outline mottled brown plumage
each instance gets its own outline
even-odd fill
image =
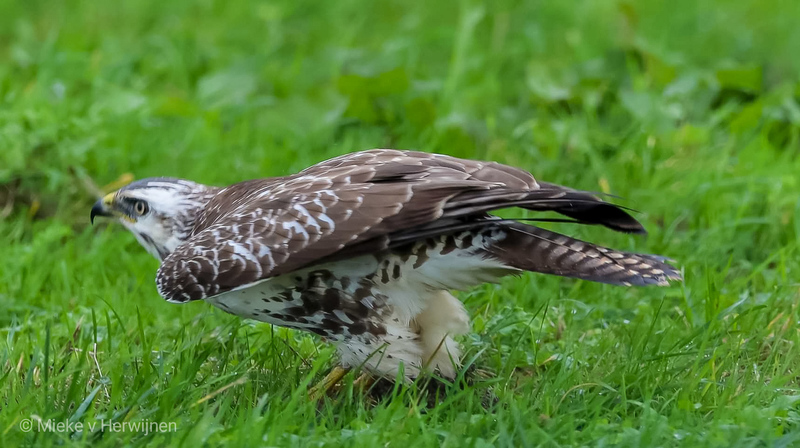
[[[449,377],[454,373],[449,357],[458,362],[458,349],[449,337],[466,331],[468,321],[462,306],[446,290],[465,288],[525,270],[622,285],[665,285],[681,275],[661,257],[613,251],[516,221],[496,218],[489,212],[510,207],[559,213],[579,223],[601,225],[621,232],[644,233],[643,227],[626,211],[591,194],[535,180],[529,172],[497,163],[459,159],[437,154],[382,149],[354,153],[328,160],[286,177],[247,181],[221,189],[175,180],[182,193],[170,196],[169,180],[144,180],[135,188],[119,192],[129,204],[153,195],[182,205],[180,222],[171,228],[185,229],[179,238],[159,227],[158,232],[127,224],[144,245],[163,260],[156,279],[159,293],[172,302],[204,300],[235,314],[320,334],[338,342],[345,365],[364,363],[371,371],[392,376],[404,364],[407,376],[415,376],[426,362]],[[371,352],[387,345],[386,359],[369,361]]]
[[[486,212],[516,206],[539,211],[555,211],[587,223],[601,224],[618,231],[643,232],[641,225],[621,209],[587,194],[551,184],[538,184],[528,172],[496,163],[457,159],[441,155],[395,150],[374,150],[346,155],[320,163],[292,176],[243,182],[224,189],[211,199],[197,220],[190,240],[166,259],[158,274],[159,291],[168,299],[176,301],[199,300],[256,281],[290,272],[324,259],[350,257],[388,248],[394,235],[400,236],[423,226],[434,227],[439,232],[464,224],[463,220],[474,217],[476,227],[486,226]],[[234,244],[245,246],[258,262],[253,264],[237,256]],[[294,225],[307,231],[299,233]]]

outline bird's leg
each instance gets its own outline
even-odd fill
[[[343,378],[349,370],[341,366],[335,366],[322,380],[309,390],[309,397],[313,400],[319,400],[336,386]]]

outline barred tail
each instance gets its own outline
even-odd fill
[[[672,280],[683,280],[680,272],[665,262],[666,258],[661,256],[620,252],[539,228],[520,223],[503,224],[503,230],[508,235],[485,248],[489,256],[505,264],[518,269],[617,285],[636,286],[656,285],[665,286]]]

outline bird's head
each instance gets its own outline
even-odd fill
[[[149,178],[134,182],[98,200],[91,209],[91,223],[98,216],[118,218],[121,223],[134,234],[138,242],[161,261],[179,245],[191,236],[193,227],[198,215],[218,189],[181,179],[167,178]]]

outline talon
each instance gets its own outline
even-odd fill
[[[365,391],[369,389],[376,382],[376,378],[371,375],[367,373],[362,373],[353,383],[353,385],[360,388]]]
[[[335,388],[347,373],[350,370],[340,366],[336,366],[317,384],[309,390],[308,394],[310,399],[315,400],[321,400],[323,396],[327,394]]]

